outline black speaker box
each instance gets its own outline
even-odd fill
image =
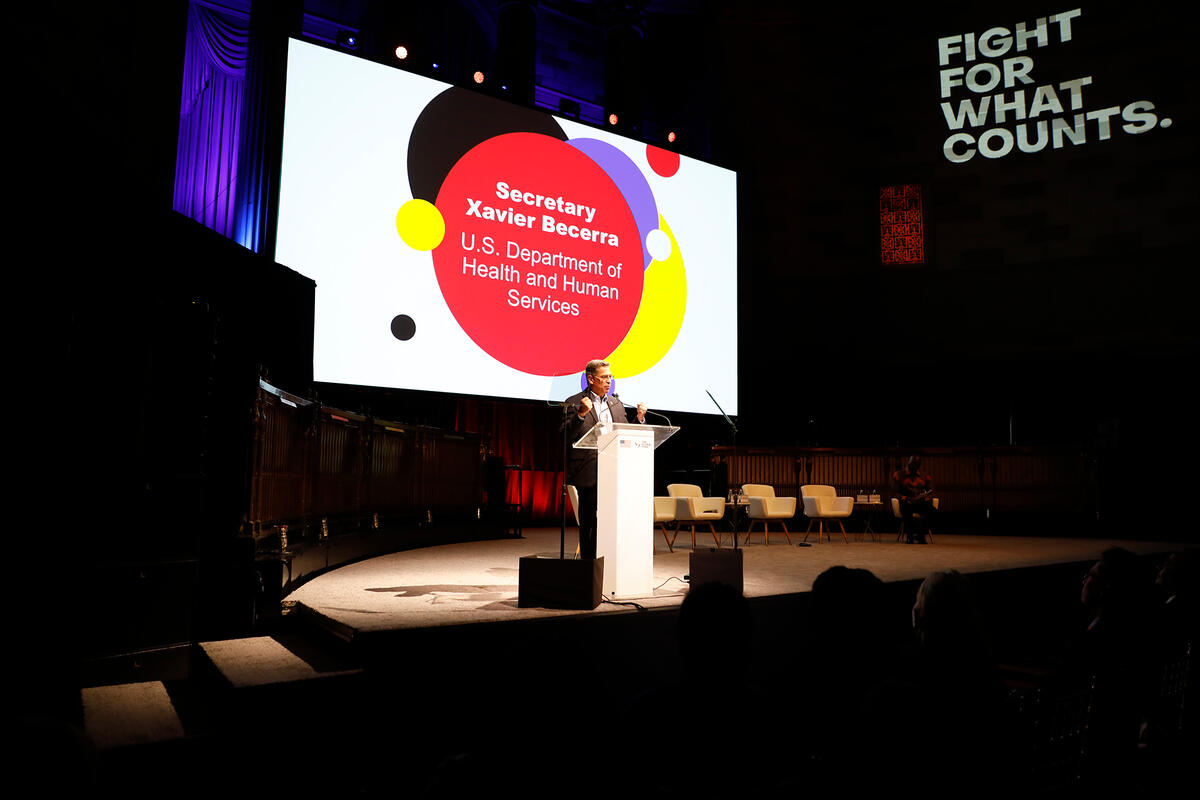
[[[519,558],[519,607],[538,607],[558,609],[593,609],[600,604],[603,579],[603,557],[592,559],[561,559],[556,556],[550,557],[536,555]]]
[[[690,575],[690,586],[695,587],[710,582],[720,582],[734,587],[739,593],[743,593],[743,549],[711,549],[693,551],[690,555],[689,571]]]

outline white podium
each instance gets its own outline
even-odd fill
[[[677,431],[679,427],[624,423],[598,423],[573,445],[578,449],[597,449],[598,462],[597,483],[597,556],[604,557],[603,593],[611,598],[645,597],[652,593],[653,541],[654,506],[653,502],[654,450]]]

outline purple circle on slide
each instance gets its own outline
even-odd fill
[[[652,259],[646,244],[646,236],[658,227],[658,214],[655,199],[646,178],[629,156],[611,144],[596,139],[576,138],[567,141],[598,164],[611,178],[623,196],[632,212],[639,231],[644,257],[644,269],[648,267]]]

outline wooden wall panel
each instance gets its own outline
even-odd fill
[[[483,499],[484,460],[481,436],[419,426],[393,425],[313,405],[291,395],[286,403],[279,394],[260,387],[257,401],[249,518],[255,531],[267,532],[282,524],[295,525],[295,534],[320,528],[320,519],[342,520],[361,526],[378,514],[382,516],[419,519],[430,513],[451,513],[464,518],[473,515]]]
[[[1079,451],[1050,448],[979,448],[942,449],[922,453],[922,469],[932,477],[943,510],[954,512],[1013,511],[1017,512],[1058,511],[1075,513],[1085,511],[1094,489],[1090,455]],[[891,474],[905,465],[910,451],[895,449],[856,450],[828,448],[745,448],[733,453],[729,447],[716,447],[714,453],[728,460],[732,486],[758,482],[773,485],[779,495],[798,496],[800,486],[807,484],[835,485],[840,494],[853,495],[862,490],[880,490],[885,498],[891,498]]]
[[[427,435],[423,442],[422,453],[422,471],[424,500],[427,508],[445,510],[463,506],[476,507],[482,505],[483,459],[479,437],[441,433]]]
[[[299,518],[309,513],[308,490],[308,451],[310,440],[297,408],[283,403],[277,396],[260,390],[255,411],[256,421],[254,459],[252,474],[250,520]]]
[[[313,500],[312,513],[319,517],[356,514],[361,513],[360,492],[364,487],[365,474],[362,461],[361,440],[361,430],[358,426],[330,419],[318,419],[317,442],[317,461],[313,484]]]
[[[376,426],[372,440],[367,503],[373,513],[386,513],[404,516],[417,514],[419,506],[419,484],[411,478],[415,474],[416,432],[409,429],[391,429],[381,426]]]

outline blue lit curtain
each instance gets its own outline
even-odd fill
[[[189,4],[189,13],[173,204],[175,210],[227,236],[234,236],[239,134],[241,125],[249,35],[249,14],[192,0]]]

